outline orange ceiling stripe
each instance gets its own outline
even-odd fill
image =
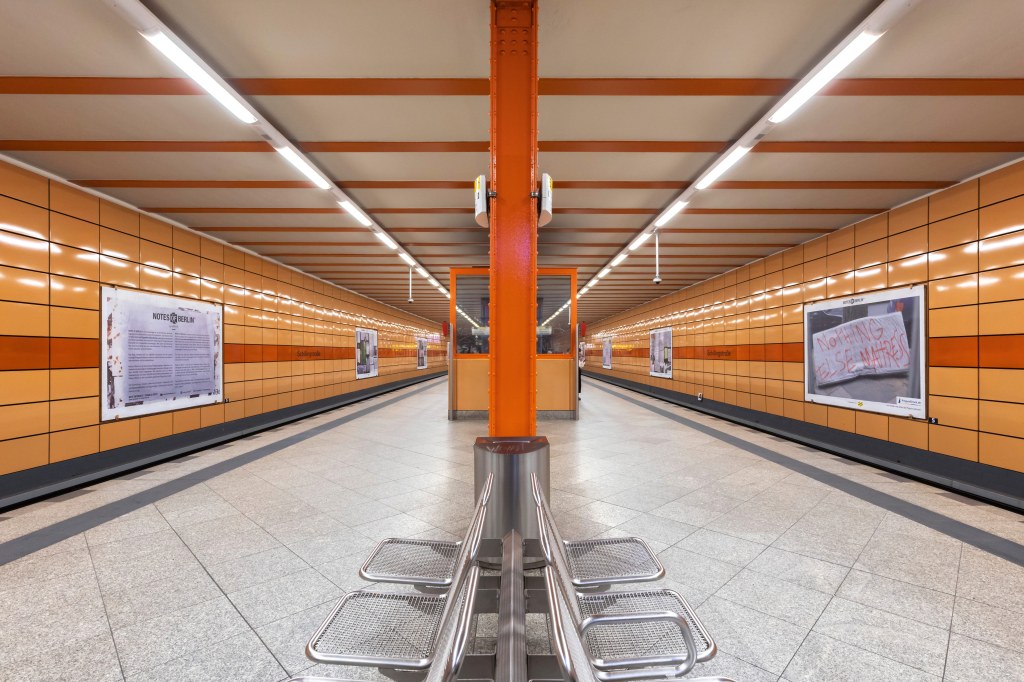
[[[1024,142],[1018,141],[771,141],[759,143],[752,151],[757,153],[1024,153]],[[99,152],[270,152],[272,147],[261,141],[47,140],[0,140],[0,149],[12,151]],[[725,149],[727,143],[712,141],[543,141],[538,144],[541,151],[550,152],[651,153],[718,153]],[[298,143],[307,152],[357,153],[428,152],[488,152],[488,141],[397,142],[383,141],[326,141]]]
[[[485,78],[242,78],[229,81],[244,94],[276,96],[485,96],[489,94],[489,81]],[[787,91],[796,81],[785,79],[730,78],[540,78],[538,94],[560,96],[778,96]],[[865,78],[836,80],[820,93],[829,96],[1024,96],[1024,79],[1000,78]],[[205,93],[189,79],[178,78],[62,77],[0,76],[0,94],[121,95],[200,95]]]
[[[770,141],[757,144],[751,151],[757,153],[1013,153],[1024,152],[1024,142],[1016,141]]]
[[[0,149],[12,151],[101,152],[269,152],[273,151],[270,145],[262,141],[128,141],[106,140],[0,140]]]
[[[617,153],[649,152],[656,153],[718,153],[726,149],[727,143],[714,141],[653,141],[631,140],[620,141],[610,140],[576,141],[560,141],[551,140],[538,142],[539,152],[594,152]]]
[[[485,78],[242,78],[231,81],[243,94],[254,95],[294,96],[299,95],[332,96],[483,96],[489,95],[489,81]]]
[[[432,141],[428,142],[418,141],[324,141],[322,142],[306,142],[300,143],[301,148],[308,152],[342,152],[346,153],[365,152],[482,152],[486,153],[489,149],[489,141]]]
[[[96,188],[163,188],[210,189],[224,188],[233,189],[275,189],[316,188],[312,182],[293,180],[251,181],[223,180],[156,180],[98,179],[94,180],[79,180],[76,184]],[[718,181],[711,189],[763,189],[780,190],[803,189],[834,190],[839,189],[941,189],[952,185],[955,181],[871,181]],[[657,189],[680,190],[685,189],[689,183],[676,181],[581,181],[561,180],[556,182],[557,189],[599,189],[603,190],[630,189]],[[472,189],[472,181],[382,181],[340,181],[336,184],[343,189]]]

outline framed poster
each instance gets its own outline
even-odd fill
[[[356,367],[356,379],[375,377],[378,376],[378,330],[356,328],[355,335]]]
[[[221,304],[105,286],[101,291],[101,381],[102,385],[101,416],[102,421],[212,404],[223,399],[223,317]]]
[[[612,369],[612,338],[606,338],[603,340],[602,361],[602,369]]]
[[[427,361],[428,345],[428,341],[424,338],[416,338],[417,351],[416,355],[417,361],[417,369],[423,369],[427,368],[428,360]]]
[[[902,416],[926,418],[925,297],[925,286],[918,286],[885,290],[807,304],[804,308],[805,401]]]
[[[650,376],[672,379],[672,327],[654,329],[650,333]]]
[[[578,367],[583,368],[586,362],[586,343],[581,340],[578,344],[578,348],[577,359]]]

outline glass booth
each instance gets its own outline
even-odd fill
[[[536,354],[537,376],[537,419],[578,419],[578,401],[577,330],[576,269],[538,268],[537,305],[537,343]],[[489,407],[490,297],[488,268],[455,268],[450,271],[451,295],[450,307],[451,361],[449,369],[449,419],[486,419]]]

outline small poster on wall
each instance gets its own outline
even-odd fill
[[[586,343],[581,340],[578,344],[578,351],[577,358],[578,366],[581,368],[585,367],[586,359]]]
[[[129,417],[216,403],[222,400],[222,308],[220,304],[103,286],[101,299],[102,339],[102,382],[101,421]]]
[[[612,338],[606,338],[603,340],[602,363],[602,369],[612,369]]]
[[[807,401],[889,414],[925,418],[925,371],[924,286],[916,286],[862,294],[804,305],[805,352],[805,397]]]
[[[654,329],[650,333],[650,376],[672,379],[672,327]]]
[[[355,337],[356,365],[356,379],[375,377],[378,376],[378,330],[356,328]]]
[[[416,338],[417,350],[417,369],[423,369],[427,368],[428,360],[428,341],[424,338]]]

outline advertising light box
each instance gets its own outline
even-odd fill
[[[923,285],[868,293],[804,305],[805,401],[902,416],[926,418],[925,291]]]

